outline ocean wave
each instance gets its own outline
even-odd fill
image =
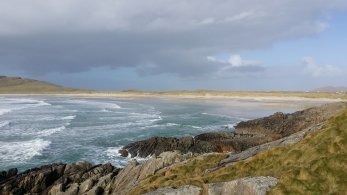
[[[121,147],[109,147],[105,152],[108,157],[117,164],[116,165],[116,166],[121,168],[126,166],[129,162],[130,161],[134,159],[138,162],[140,162],[140,163],[151,158],[153,156],[149,156],[145,158],[139,157],[138,156],[131,158],[130,154],[129,153],[128,157],[122,157],[119,152],[123,147],[124,146],[119,146]]]
[[[88,105],[98,107],[104,109],[120,109],[123,108],[119,105],[115,103],[103,102],[99,101],[85,100],[69,100],[68,103],[77,104]]]
[[[112,157],[121,157],[120,153],[119,152],[123,147],[124,146],[120,146],[118,147],[111,147],[107,148],[106,152],[107,156]]]
[[[140,129],[154,128],[163,127],[168,127],[181,126],[180,124],[174,123],[166,123],[162,124],[157,124],[141,127]]]
[[[61,126],[61,127],[46,129],[36,132],[35,133],[36,135],[41,136],[49,136],[56,133],[66,129],[66,127],[65,126]]]
[[[203,115],[215,116],[219,117],[228,118],[236,118],[228,115],[219,114],[205,113],[200,113]]]
[[[236,116],[232,116],[220,114],[205,113],[200,113],[203,115],[207,115],[220,117],[227,118],[235,119],[239,121],[246,121],[251,119],[248,118],[240,117]]]
[[[221,126],[225,129],[235,129],[235,126],[239,123],[237,122],[237,123],[228,124]]]
[[[3,121],[5,122],[0,122],[0,128],[8,126],[10,123],[9,121]]]
[[[203,128],[198,126],[190,125],[192,128],[197,129],[203,129]]]
[[[9,109],[5,108],[7,109],[0,109],[0,115],[4,115],[5,114],[13,111],[15,109]]]
[[[11,112],[28,108],[38,107],[43,106],[50,106],[52,105],[42,100],[25,99],[11,98],[7,98],[0,103],[0,115],[3,115]]]
[[[76,115],[72,115],[70,116],[62,117],[61,120],[72,120],[76,118]]]
[[[34,140],[27,141],[11,142],[0,142],[0,148],[1,160],[4,161],[8,161],[13,163],[13,161],[24,161],[29,160],[35,156],[39,156],[42,155],[43,150],[47,148],[51,143],[52,142],[41,139],[36,139]]]
[[[168,127],[175,126],[180,126],[180,124],[174,123],[167,123],[164,125]]]

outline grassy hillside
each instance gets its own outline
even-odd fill
[[[26,79],[18,77],[10,77],[0,76],[0,94],[28,94],[49,93],[68,93],[85,92],[87,91],[85,91],[69,88],[67,88],[57,85],[46,82],[39,81],[30,79]]]
[[[205,188],[208,183],[227,181],[249,176],[273,176],[279,179],[279,184],[269,194],[344,194],[347,190],[347,109],[344,112],[329,120],[328,124],[319,133],[307,135],[305,139],[298,143],[290,146],[273,148],[257,155],[249,160],[239,162],[233,165],[227,167],[221,168],[211,172],[207,170],[218,166],[218,163],[225,155],[212,155],[205,157],[199,157],[195,159],[187,164],[178,166],[169,170],[164,173],[158,173],[141,182],[131,193],[137,194],[165,186],[179,186],[187,184],[193,184]]]

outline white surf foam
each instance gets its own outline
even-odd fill
[[[23,109],[37,107],[44,106],[48,106],[52,105],[42,100],[38,100],[22,98],[7,98],[0,102],[0,115],[3,115],[17,110],[21,110]]]
[[[176,126],[180,126],[180,124],[174,123],[166,123],[165,126],[169,127]]]
[[[62,117],[61,120],[72,120],[76,118],[76,117],[77,116],[74,115],[70,116]]]
[[[202,129],[202,127],[191,125],[190,125],[192,128],[197,129]]]
[[[11,162],[18,161],[24,161],[29,160],[35,156],[39,156],[42,155],[43,150],[49,146],[51,142],[41,139],[36,139],[34,140],[25,141],[13,142],[0,142],[0,152],[2,160],[3,161],[7,161]]]
[[[10,123],[9,121],[3,121],[5,122],[0,122],[0,128],[8,126]]]
[[[39,136],[48,136],[56,133],[66,129],[66,127],[64,126],[60,126],[62,127],[55,128],[45,129],[37,132],[35,133]]]
[[[121,106],[115,103],[104,102],[100,101],[86,100],[70,100],[67,102],[75,104],[79,104],[93,106],[105,109],[118,109],[122,108]]]
[[[132,159],[130,154],[129,153],[128,157],[123,157],[119,154],[119,150],[123,149],[122,148],[122,146],[118,147],[109,147],[106,151],[106,155],[114,162],[116,162],[116,166],[121,167],[125,167],[129,162],[130,161],[134,159],[138,162],[140,163],[151,158],[153,156],[149,156],[145,158],[139,157],[137,156],[133,158]]]
[[[106,151],[107,156],[108,156],[112,158],[117,157],[121,157],[120,153],[119,155],[119,150],[120,150],[124,147],[122,146],[118,147],[109,147]]]
[[[231,124],[223,125],[222,127],[225,129],[235,129],[235,126],[239,123],[233,123]]]
[[[11,109],[5,108],[7,109],[2,108],[1,110],[0,108],[0,115],[4,115],[5,114],[13,111],[15,109]]]

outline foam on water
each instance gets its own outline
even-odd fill
[[[38,107],[43,106],[50,106],[52,105],[42,100],[27,99],[23,98],[24,99],[14,98],[3,98],[1,103],[0,106],[0,115],[3,115],[11,112],[28,108]]]
[[[197,129],[202,129],[202,127],[191,125],[190,125],[192,128]]]
[[[5,114],[13,111],[13,109],[11,109],[5,108],[7,109],[2,108],[1,110],[0,108],[0,115],[4,115]]]
[[[42,155],[43,150],[49,146],[51,142],[41,139],[35,139],[33,140],[26,141],[12,142],[0,142],[0,149],[1,161],[6,161],[10,162],[19,161],[25,161],[30,159],[34,157],[34,156],[38,156]]]
[[[88,100],[70,100],[66,102],[69,102],[67,103],[80,104],[85,105],[89,105],[97,107],[102,108],[102,110],[107,109],[118,109],[122,108],[121,106],[115,103],[104,102],[100,101]]]
[[[39,131],[34,134],[37,134],[39,136],[49,136],[56,133],[66,129],[66,127],[65,126],[61,126],[61,127],[46,129]]]
[[[76,118],[76,115],[74,115],[70,116],[62,117],[61,120],[72,120]]]
[[[114,159],[114,163],[117,167],[121,167],[121,168],[126,166],[129,162],[130,161],[134,159],[138,162],[140,162],[140,163],[151,158],[153,156],[149,156],[145,158],[139,157],[137,156],[133,158],[132,159],[130,154],[129,153],[128,157],[122,157],[119,152],[122,148],[122,146],[118,147],[109,147],[105,152],[108,157],[112,159]]]
[[[5,122],[0,122],[0,128],[8,126],[10,123],[9,121],[3,121]]]

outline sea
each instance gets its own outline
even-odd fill
[[[124,167],[132,159],[119,156],[118,150],[132,142],[149,138],[155,136],[177,137],[188,136],[194,136],[202,133],[214,131],[233,131],[235,125],[240,122],[272,114],[279,111],[289,113],[313,105],[321,104],[323,102],[316,102],[272,100],[231,100],[220,98],[213,99],[193,98],[116,98],[57,96],[0,96],[0,170],[6,170],[10,168],[17,168],[21,171],[51,163],[70,163],[85,160],[94,164],[111,163],[118,167]]]

